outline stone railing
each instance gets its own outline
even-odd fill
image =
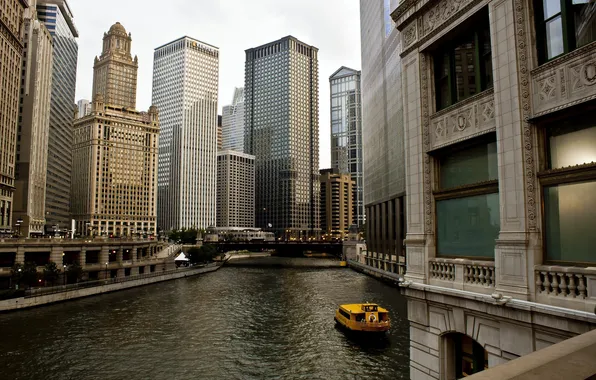
[[[429,260],[429,282],[431,285],[442,286],[455,289],[479,292],[485,294],[489,294],[494,291],[496,274],[494,262],[488,261],[475,261],[464,259],[454,259],[434,258]]]
[[[479,264],[475,263],[473,264],[468,264],[464,266],[464,283],[481,286],[490,287],[495,287],[495,270],[494,263],[487,264],[485,263]]]
[[[536,290],[537,294],[563,298],[578,299],[596,298],[596,268],[582,268],[554,266],[538,266],[535,268]]]
[[[435,260],[429,262],[429,268],[430,278],[435,279],[446,281],[455,281],[455,264],[449,262],[439,261],[433,261]]]

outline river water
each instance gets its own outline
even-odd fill
[[[35,309],[0,315],[0,379],[232,379],[407,379],[409,375],[409,341],[405,299],[400,296],[398,290],[374,279],[347,269],[296,269],[225,267],[213,273]],[[335,326],[333,316],[338,303],[376,302],[391,311],[392,329],[384,339],[364,339],[349,336]]]

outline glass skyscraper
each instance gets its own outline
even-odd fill
[[[256,226],[276,232],[279,237],[304,237],[320,235],[320,220],[319,147],[318,134],[319,130],[318,105],[318,49],[290,36],[246,51],[245,82],[245,152],[256,156]]]
[[[244,152],[244,111],[245,107],[244,103],[245,99],[244,94],[244,88],[235,88],[232,104],[223,107],[222,116],[222,149],[227,150],[233,150],[239,152]]]
[[[46,195],[46,225],[55,226],[61,230],[69,228],[71,219],[70,205],[72,159],[73,129],[78,51],[78,44],[76,40],[78,33],[73,21],[73,15],[66,0],[39,0],[37,6],[38,19],[43,22],[51,34],[54,42],[52,83],[50,113],[50,126],[48,152]]]
[[[361,72],[343,66],[330,76],[331,100],[331,166],[343,174],[350,174],[356,185],[353,214],[355,219],[351,222],[362,226],[365,222],[363,194],[362,149],[361,82]]]
[[[217,148],[219,53],[218,48],[188,37],[183,37],[156,49],[154,53],[153,92],[153,104],[159,108],[160,130],[158,165],[158,227],[164,230],[183,228],[206,228],[216,224],[217,162]]]

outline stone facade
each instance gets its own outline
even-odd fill
[[[594,244],[590,233],[582,227],[586,215],[593,214],[593,202],[575,189],[591,186],[596,179],[594,125],[588,116],[596,105],[596,41],[581,40],[582,46],[572,50],[578,35],[562,35],[570,41],[559,55],[548,60],[542,58],[555,42],[547,39],[539,21],[544,14],[531,0],[469,0],[429,1],[403,0],[391,15],[403,41],[397,52],[401,58],[406,167],[407,219],[405,246],[408,264],[403,293],[407,296],[411,331],[410,351],[411,379],[449,379],[462,375],[462,349],[458,342],[470,338],[480,346],[487,358],[470,365],[473,372],[516,358],[596,327],[596,267],[594,258],[584,253]],[[583,19],[587,28],[593,27],[596,9],[589,4],[573,22]],[[577,198],[584,198],[586,203],[577,208]],[[483,236],[494,230],[494,236]],[[473,166],[477,159],[483,164]]]
[[[217,227],[246,227],[250,228],[254,227],[255,221],[255,158],[254,156],[231,150],[218,151],[217,158]]]
[[[21,75],[21,67],[23,47],[23,29],[24,12],[28,5],[25,0],[12,0],[1,3],[0,14],[3,20],[0,24],[2,43],[0,50],[0,72],[4,73],[2,87],[3,92],[0,107],[0,111],[3,116],[0,120],[0,235],[10,235],[14,227],[13,216],[13,199],[15,188],[15,166],[17,131],[19,108],[19,94]]]
[[[398,7],[398,0],[360,0],[362,59],[361,85],[362,109],[363,196],[366,216],[366,239],[368,264],[376,268],[398,273],[400,264],[404,262],[405,256],[402,243],[405,237],[405,196],[406,190],[404,144],[410,142],[405,139],[403,123],[402,88],[402,78],[399,52],[402,45],[401,35],[395,28],[389,13]]]
[[[77,230],[82,236],[103,235],[110,236],[157,235],[157,173],[159,122],[157,107],[152,106],[147,113],[134,110],[134,100],[136,96],[136,65],[133,71],[134,80],[111,82],[116,78],[127,77],[131,69],[125,65],[118,65],[111,61],[115,59],[125,50],[130,57],[130,38],[120,24],[116,23],[104,37],[104,49],[101,62],[96,62],[94,69],[94,89],[100,92],[95,94],[90,114],[76,120],[74,126],[72,208]],[[105,102],[104,93],[112,99],[110,104]],[[109,73],[108,81],[103,83],[106,79],[106,69]],[[125,104],[113,104],[120,101]]]
[[[25,37],[26,47],[23,54],[23,78],[21,90],[21,104],[19,116],[20,120],[17,145],[17,153],[14,212],[15,220],[22,221],[18,228],[17,234],[26,237],[44,235],[47,169],[50,110],[53,47],[52,36],[45,26],[37,20],[35,9],[33,6],[26,11],[25,28]]]

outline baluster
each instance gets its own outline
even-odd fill
[[[475,265],[473,266],[474,270],[474,284],[479,284],[479,274],[480,270],[479,270],[478,266]]]
[[[543,285],[541,277],[541,272],[537,272],[539,271],[535,272],[536,282],[536,289],[538,293],[543,293],[543,290],[542,285]]]
[[[587,288],[585,282],[584,284],[585,279],[584,275],[580,274],[577,275],[579,282],[578,288],[579,292],[579,298],[584,299],[586,298],[586,292]]]
[[[552,279],[553,279],[551,284],[552,288],[552,293],[556,296],[560,295],[559,294],[558,281],[558,273],[554,272],[552,274]]]
[[[450,264],[449,268],[450,274],[450,278],[448,278],[452,281],[454,281],[455,277],[454,272],[455,270],[455,266],[452,264]]]
[[[494,288],[495,284],[495,267],[491,267],[491,284]]]
[[[568,287],[569,291],[569,294],[571,298],[576,298],[576,291],[577,287],[575,284],[575,275],[573,274],[567,274],[567,275],[569,278],[569,283]]]
[[[445,280],[446,276],[446,265],[445,263],[441,263],[441,279],[444,280]]]
[[[547,295],[550,294],[550,281],[548,272],[540,272],[543,274],[544,278],[544,288]]]
[[[560,274],[561,280],[559,287],[561,293],[563,297],[567,297],[567,286],[566,275],[567,274],[564,273]]]
[[[484,272],[485,274],[485,268],[483,267],[479,267],[479,285],[485,285],[485,277]]]

